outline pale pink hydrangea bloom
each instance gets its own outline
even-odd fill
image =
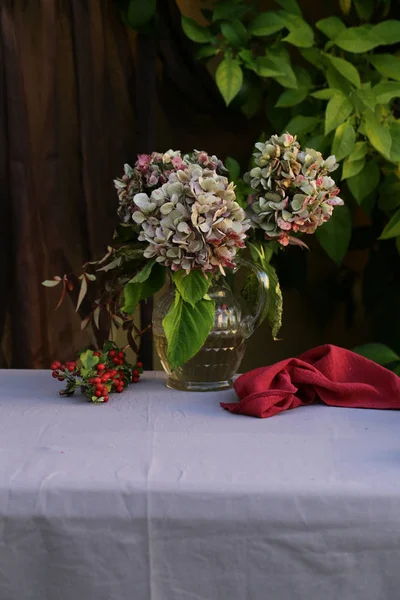
[[[312,149],[301,150],[295,136],[287,133],[279,137],[274,135],[266,143],[257,143],[254,155],[256,166],[250,172],[245,174],[245,179],[255,191],[249,198],[248,207],[248,214],[252,221],[253,227],[264,231],[266,239],[276,240],[283,246],[293,243],[303,243],[292,234],[301,233],[313,234],[317,227],[329,220],[335,206],[343,205],[343,201],[338,197],[339,190],[334,181],[328,174],[338,167],[334,156],[330,156],[325,161],[320,153]]]
[[[246,232],[251,225],[245,213],[236,201],[234,186],[225,176],[226,170],[222,162],[215,156],[209,156],[205,151],[196,151],[183,157],[179,151],[169,150],[163,154],[139,155],[134,168],[126,164],[124,176],[114,182],[120,200],[119,213],[121,220],[126,223],[134,223],[138,228],[138,240],[147,243],[144,253],[145,258],[152,258],[174,271],[184,269],[187,273],[192,269],[201,269],[204,273],[218,271],[224,272],[224,268],[233,266],[237,251],[245,246]]]

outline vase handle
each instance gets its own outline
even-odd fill
[[[259,290],[260,294],[255,313],[254,315],[247,315],[243,320],[241,324],[241,331],[245,339],[249,337],[261,323],[265,318],[267,309],[268,291],[270,283],[268,275],[257,265],[241,258],[236,259],[236,267],[234,271],[236,273],[241,267],[245,267],[255,274],[259,285]]]

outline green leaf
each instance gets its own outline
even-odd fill
[[[291,14],[300,16],[301,17],[302,15],[300,7],[297,1],[295,0],[276,0],[277,4],[278,4],[286,11]]]
[[[301,55],[302,55],[304,59],[316,67],[316,68],[320,69],[324,66],[323,65],[321,58],[321,53],[319,49],[315,47],[310,47],[312,48],[301,48],[299,51]]]
[[[141,299],[143,299],[143,284],[139,283],[133,284],[128,283],[124,289],[124,305],[121,311],[133,315]]]
[[[46,287],[54,287],[56,286],[62,281],[61,278],[58,280],[46,280],[42,282],[42,285]]]
[[[356,133],[352,125],[348,122],[344,122],[336,129],[334,138],[332,146],[332,152],[335,156],[337,161],[340,161],[349,155],[353,151],[355,144],[356,137]]]
[[[328,102],[325,115],[325,135],[326,135],[336,128],[344,121],[348,118],[353,111],[353,106],[348,98],[341,94],[337,94],[332,98]]]
[[[392,140],[391,153],[391,160],[395,162],[400,162],[400,120],[390,123],[389,128]]]
[[[177,292],[175,300],[168,313],[163,320],[163,327],[166,335],[168,346],[167,355],[172,371],[176,369],[198,353],[204,344],[214,324],[215,314],[215,305],[214,301],[206,300],[200,300],[194,307],[184,301],[181,296]]]
[[[268,262],[263,263],[263,270],[268,275],[269,281],[268,295],[267,312],[266,316],[271,330],[272,336],[275,340],[282,325],[283,305],[283,297],[278,277],[275,268]]]
[[[359,74],[356,68],[351,63],[344,59],[328,54],[324,54],[327,59],[338,72],[355,86],[359,89],[361,86],[361,82]]]
[[[371,17],[374,11],[374,0],[353,0],[356,10],[358,15],[361,20],[368,21]]]
[[[238,161],[231,157],[227,157],[225,161],[225,167],[228,169],[230,177],[230,181],[236,181],[240,176],[240,166],[238,162]]]
[[[369,59],[371,63],[380,74],[386,77],[400,81],[400,59],[392,55],[388,54],[379,54],[371,57]]]
[[[140,300],[146,299],[152,296],[164,286],[166,269],[158,263],[155,263],[150,277],[141,283],[140,282],[134,283],[126,283],[124,290],[124,306],[121,310],[129,314],[134,314]]]
[[[368,161],[364,166],[362,170],[356,175],[348,179],[348,185],[352,194],[358,203],[361,204],[363,200],[377,188],[380,178],[380,170],[376,163],[372,161]]]
[[[356,91],[357,97],[360,102],[365,106],[371,110],[373,111],[375,110],[376,102],[376,97],[374,91],[370,89],[364,89],[364,88]]]
[[[254,192],[254,190],[240,178],[236,181],[235,190],[236,197],[236,201],[239,205],[239,206],[245,210],[247,209],[247,198],[250,193]]]
[[[372,112],[366,112],[364,116],[365,118],[365,128],[366,134],[372,146],[385,157],[389,158],[390,154],[392,141],[390,131],[380,123],[377,120],[375,116]]]
[[[383,182],[379,188],[379,196],[378,205],[380,209],[386,212],[390,212],[399,208],[400,204],[400,180],[395,174],[391,174],[386,176]]]
[[[383,82],[378,84],[373,88],[373,92],[375,93],[378,104],[386,104],[390,102],[394,98],[400,98],[400,83],[394,82]]]
[[[299,16],[292,14],[285,13],[286,12],[280,10],[279,15],[285,23],[285,25],[289,30],[290,34],[281,40],[302,48],[309,48],[313,46],[314,42],[314,34],[310,25]]]
[[[335,44],[344,50],[353,53],[362,53],[367,52],[378,46],[382,43],[380,38],[375,33],[364,26],[349,28],[341,32],[334,40]]]
[[[383,21],[374,26],[371,31],[380,41],[381,44],[387,45],[391,45],[400,42],[400,20],[386,20],[388,21]]]
[[[299,88],[305,88],[309,89],[313,86],[313,82],[310,74],[308,69],[305,68],[297,65],[296,70],[296,77],[298,82]]]
[[[284,129],[284,131],[288,131],[294,135],[302,136],[312,132],[319,123],[320,119],[319,117],[305,116],[301,115],[297,115],[291,119]]]
[[[266,57],[257,57],[254,62],[254,64],[246,64],[246,67],[252,70],[262,77],[267,78],[272,77],[283,76],[285,72],[277,70],[277,69],[273,62]]]
[[[262,103],[262,99],[263,97],[261,89],[258,87],[251,87],[247,93],[246,101],[241,105],[240,109],[243,114],[249,119],[253,117],[260,110]]]
[[[272,104],[273,100],[271,96],[267,96],[265,104],[265,113],[267,118],[268,124],[268,131],[284,132],[287,124],[288,113],[293,111],[288,111],[277,108]],[[267,138],[263,131],[262,137],[263,137],[262,141],[266,141]]]
[[[335,16],[332,16],[327,18],[320,20],[316,22],[316,27],[325,35],[331,40],[335,40],[335,39],[340,33],[346,29],[346,27],[342,20]]]
[[[239,48],[247,45],[248,38],[247,31],[245,27],[241,21],[237,20],[233,20],[230,22],[223,22],[221,25],[221,31],[223,35],[227,40],[231,46],[235,48]]]
[[[254,61],[255,57],[251,49],[242,49],[238,54],[238,55],[246,65],[246,63],[253,65],[254,65]]]
[[[349,96],[352,91],[352,88],[348,80],[341,75],[330,63],[326,69],[325,67],[325,73],[328,84],[330,88],[335,89],[341,92],[344,96]]]
[[[227,55],[223,61],[218,66],[215,77],[217,85],[224,99],[227,107],[240,90],[243,82],[243,74],[238,61],[232,58]]]
[[[353,352],[373,361],[380,365],[384,366],[398,361],[400,360],[400,357],[392,350],[387,346],[383,344],[377,343],[369,343],[358,346],[353,349]]]
[[[367,142],[361,141],[358,142],[356,142],[354,149],[351,153],[349,157],[349,161],[354,161],[364,159],[368,151],[368,146]]]
[[[216,47],[211,45],[209,46],[202,46],[197,49],[195,53],[196,60],[200,60],[204,58],[209,58],[215,56],[220,50]]]
[[[152,259],[132,278],[129,282],[130,283],[142,283],[148,279],[151,273],[153,267],[155,263],[155,259]]]
[[[266,264],[270,262],[274,254],[274,250],[271,243],[252,242],[248,242],[248,246],[252,260],[261,266],[265,271]]]
[[[347,252],[351,237],[352,225],[351,213],[346,204],[341,207],[336,207],[333,212],[329,220],[316,230],[316,234],[318,241],[331,259],[340,265]]]
[[[257,15],[254,20],[250,23],[248,27],[248,31],[251,35],[256,36],[268,36],[277,32],[281,30],[285,27],[285,24],[281,18],[277,13],[273,11],[263,12]]]
[[[291,44],[297,47],[304,48],[309,48],[313,46],[314,40],[312,29],[304,28],[294,29],[286,36],[281,40]]]
[[[379,239],[384,240],[400,236],[400,208],[392,217],[384,229]]]
[[[277,107],[289,107],[294,106],[300,103],[307,97],[308,93],[308,88],[299,88],[297,89],[288,89],[283,91],[279,97],[277,103],[274,105]]]
[[[330,100],[331,98],[339,93],[337,89],[330,88],[326,88],[321,90],[314,92],[310,94],[311,96],[317,99],[326,100]]]
[[[284,87],[289,88],[297,88],[298,86],[297,79],[290,62],[290,56],[287,50],[283,45],[277,49],[269,49],[267,55],[267,60],[269,60],[271,67],[277,71],[284,74],[281,76],[274,76],[275,80]]]
[[[147,24],[151,20],[154,15],[156,11],[156,0],[147,0],[144,2],[141,0],[130,0],[127,15],[129,25],[135,30],[139,29]]]
[[[197,269],[195,270],[191,270],[187,275],[185,271],[180,270],[173,274],[172,278],[175,285],[184,301],[192,305],[194,305],[204,297],[209,288],[211,280],[203,274],[201,270]]]
[[[223,0],[218,3],[215,8],[213,12],[212,18],[213,22],[221,20],[229,20],[238,19],[240,20],[242,16],[248,12],[249,8],[241,4],[236,4],[230,0]]]
[[[383,123],[384,121],[387,126],[388,124],[388,117],[392,117],[392,112],[389,106],[382,104],[377,104],[374,108],[373,113],[378,123]]]
[[[365,159],[363,158],[355,160],[352,160],[351,157],[347,157],[344,162],[343,167],[342,175],[341,179],[343,180],[351,178],[355,176],[362,171],[365,165]]]
[[[83,368],[89,371],[100,362],[98,361],[100,360],[98,356],[94,356],[92,350],[88,349],[79,356],[80,360],[82,364]]]
[[[191,40],[198,43],[208,43],[213,39],[213,35],[211,31],[207,28],[201,26],[194,20],[188,17],[182,15],[181,20],[182,28],[186,36]],[[148,1],[146,0],[138,0],[144,4]]]

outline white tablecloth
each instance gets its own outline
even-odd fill
[[[150,374],[126,393],[113,396],[108,405],[92,405],[79,398],[58,397],[58,382],[42,371],[0,372],[0,600],[396,600],[400,593],[400,412],[308,406],[265,420],[233,415],[221,409],[218,402],[234,400],[234,392],[199,394],[170,391],[164,387],[162,374]]]

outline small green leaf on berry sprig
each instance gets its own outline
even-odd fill
[[[66,388],[61,391],[59,395],[72,396],[78,388],[88,400],[96,404],[108,402],[110,393],[120,393],[126,389],[130,383],[138,383],[144,367],[140,361],[133,365],[127,362],[125,352],[112,341],[105,341],[102,350],[96,350],[86,349],[79,354],[76,361],[62,363],[56,360],[51,364],[52,376],[60,381],[66,381]]]

